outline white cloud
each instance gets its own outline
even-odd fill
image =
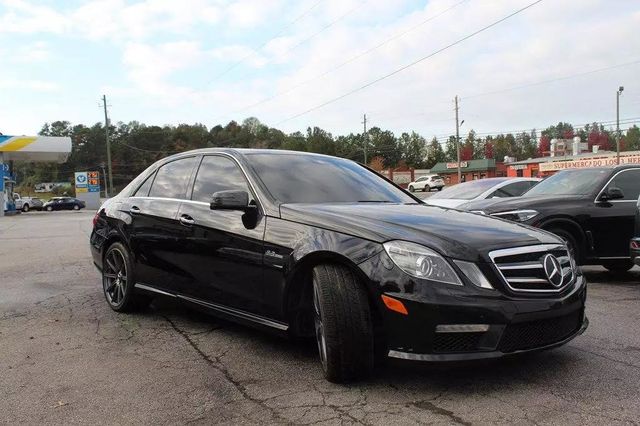
[[[48,81],[33,79],[26,79],[7,78],[3,79],[0,79],[0,89],[22,90],[36,92],[52,92],[59,91],[60,87],[57,83]]]

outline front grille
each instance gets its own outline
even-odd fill
[[[508,287],[515,292],[559,292],[575,279],[575,267],[566,246],[553,244],[545,244],[492,251],[488,254]]]
[[[445,353],[468,352],[476,350],[482,333],[436,333],[433,342],[433,350],[437,353]]]
[[[547,346],[561,341],[567,338],[576,332],[580,326],[581,312],[578,311],[569,315],[541,320],[520,323],[510,324],[506,327],[499,344],[499,350],[503,352],[510,352]]]

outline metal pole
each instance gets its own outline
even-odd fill
[[[0,182],[0,217],[4,217],[4,195],[5,191],[4,184],[4,153],[0,151],[0,178],[3,182]]]
[[[458,97],[456,94],[455,99],[455,109],[456,131],[456,141],[457,161],[457,165],[458,183],[462,182],[461,181],[461,168],[460,155],[459,132],[459,116]]]
[[[364,140],[364,160],[365,166],[367,163],[367,147],[368,143],[367,124],[367,118],[365,113],[364,116],[363,120],[364,130],[363,134]]]
[[[106,95],[103,95],[103,104],[105,120],[105,131],[107,154],[107,164],[108,170],[109,186],[108,188],[109,192],[113,193],[112,165],[111,162],[111,154],[109,136],[109,123],[107,110]]]
[[[104,182],[105,188],[105,198],[109,198],[109,194],[107,182],[107,176],[105,171],[105,167],[104,163],[101,163],[100,166],[102,170],[102,174]]]
[[[616,93],[616,139],[617,161],[618,166],[620,163],[620,138],[619,117],[619,100],[621,91],[619,89]]]

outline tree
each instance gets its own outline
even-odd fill
[[[446,155],[440,143],[435,136],[430,143],[427,149],[427,160],[425,164],[426,168],[432,168],[435,164],[446,161]]]
[[[383,159],[385,168],[391,168],[396,166],[402,158],[402,154],[397,140],[391,131],[384,131],[377,127],[373,127],[368,131],[371,149],[371,156],[381,156]]]
[[[421,136],[415,132],[411,132],[411,134],[403,133],[399,139],[399,143],[401,147],[403,155],[402,158],[407,166],[411,168],[420,169],[426,166],[427,149],[426,148],[426,140]]]
[[[640,129],[636,125],[632,125],[634,126],[628,129],[624,138],[626,150],[640,150]]]
[[[493,159],[494,157],[494,150],[492,141],[487,138],[484,145],[484,158],[487,159]]]
[[[538,155],[541,157],[545,156],[549,156],[550,146],[550,139],[548,136],[544,135],[540,138],[540,140],[538,148]]]
[[[307,137],[306,135],[308,151],[318,153],[330,155],[336,155],[336,144],[331,134],[318,127],[309,127],[307,130]]]

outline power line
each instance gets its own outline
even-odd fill
[[[390,77],[399,73],[424,61],[477,35],[495,26],[543,1],[537,0],[524,7],[478,30],[471,33],[466,36],[431,53],[382,76],[363,85],[349,91],[337,97],[333,98],[318,105],[281,121],[275,125],[279,125],[283,123],[307,114],[313,111],[317,110],[360,91]]]
[[[319,30],[307,37],[303,39],[294,45],[288,48],[284,51],[279,54],[284,55],[296,49],[311,40],[337,23],[353,12],[362,7],[368,0],[364,0],[337,18],[333,20],[324,26]],[[245,79],[257,73],[258,72],[251,72],[242,76],[241,79]],[[270,60],[265,63],[270,63]]]
[[[369,54],[391,42],[415,30],[425,24],[445,14],[460,5],[470,0],[463,0],[437,14],[429,17],[419,23],[408,29],[397,33],[372,47],[355,55],[322,73],[294,85],[282,91],[276,93],[252,104],[233,111],[234,114],[253,108],[289,93],[301,87],[326,76],[363,57]]]
[[[255,52],[260,50],[270,42],[284,33],[287,29],[307,15],[320,4],[323,0],[319,0],[313,4],[313,5],[284,26],[280,31],[270,38],[266,40],[251,52],[214,77],[214,81],[220,78],[252,56]]]
[[[555,82],[571,79],[577,77],[588,75],[609,70],[633,65],[640,64],[640,60],[636,60],[634,61],[615,65],[574,74],[570,75],[537,82],[516,86],[513,87],[486,92],[474,94],[460,98],[464,100],[511,91]]]

